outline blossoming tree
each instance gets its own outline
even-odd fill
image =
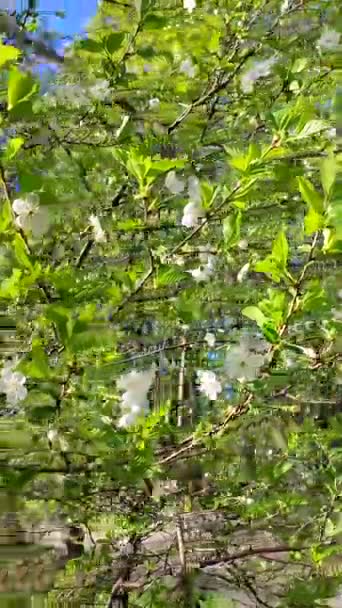
[[[9,340],[4,338],[0,376],[2,426],[1,479],[5,494],[16,495],[18,511],[26,518],[47,509],[84,528],[88,539],[85,554],[68,565],[51,597],[109,606],[256,606],[307,607],[334,597],[340,584],[341,480],[341,364],[340,360],[341,282],[338,268],[341,252],[341,191],[337,177],[341,162],[337,124],[341,101],[335,91],[340,45],[337,2],[223,1],[136,0],[133,4],[104,0],[85,37],[67,48],[53,86],[43,95],[26,56],[14,44],[0,43],[0,90],[2,143],[0,162],[1,196],[1,313],[16,326],[17,357],[8,356]],[[28,14],[18,27],[33,26]]]

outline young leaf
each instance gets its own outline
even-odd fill
[[[336,176],[336,161],[333,153],[330,153],[328,157],[323,160],[321,164],[321,180],[324,192],[327,198],[330,196],[332,188],[334,184]]]
[[[305,138],[312,135],[320,133],[323,130],[327,128],[327,126],[325,122],[321,120],[310,120],[295,137],[296,140]]]
[[[304,201],[318,214],[322,214],[324,211],[324,202],[322,196],[316,191],[314,187],[309,180],[303,177],[297,177],[300,192]]]
[[[240,237],[241,215],[241,211],[237,211],[237,212],[230,215],[226,218],[223,223],[223,234],[226,247],[230,247],[236,244]]]
[[[10,139],[7,144],[6,148],[4,152],[4,158],[7,160],[12,160],[17,154],[23,145],[25,140],[21,137],[17,137],[17,138]]]
[[[94,39],[89,38],[84,40],[80,41],[78,45],[80,49],[91,53],[100,53],[102,49],[102,45]]]
[[[324,216],[316,212],[313,208],[309,208],[309,209],[305,217],[304,223],[305,229],[305,234],[309,236],[316,232],[324,227]]]
[[[157,281],[157,287],[162,287],[172,285],[177,285],[180,281],[188,278],[190,276],[186,272],[182,271],[178,266],[166,266],[158,268]]]
[[[261,272],[270,275],[273,281],[279,284],[282,274],[277,265],[270,255],[265,258],[265,259],[260,261],[255,264],[254,269],[257,272]]]
[[[14,245],[15,253],[17,259],[19,263],[29,270],[32,271],[33,267],[26,250],[26,246],[24,241],[22,237],[17,233],[15,237],[15,241]]]
[[[264,336],[269,343],[275,344],[279,342],[279,335],[272,321],[266,321],[262,327],[262,331]]]
[[[273,243],[272,250],[272,258],[277,261],[277,262],[282,269],[285,269],[287,264],[288,254],[289,249],[287,239],[285,234],[282,229]]]
[[[135,4],[137,13],[138,13],[139,19],[141,19],[144,17],[148,10],[150,6],[151,2],[150,0],[135,0]]]
[[[113,32],[108,36],[104,39],[104,43],[107,50],[109,54],[113,54],[115,52],[120,48],[125,37],[123,33],[119,32]]]
[[[20,55],[20,51],[16,48],[12,46],[8,45],[3,45],[0,41],[0,67],[1,67],[10,61],[15,61]]]
[[[1,205],[0,214],[0,233],[4,233],[7,228],[12,224],[13,215],[12,214],[12,209],[10,203],[6,198]]]
[[[20,103],[28,100],[37,92],[38,88],[38,83],[34,79],[29,73],[24,73],[17,69],[13,69],[10,73],[8,81],[8,109],[10,110]]]
[[[266,321],[266,317],[265,316],[260,309],[256,306],[248,306],[242,310],[242,314],[248,318],[255,321],[261,329]]]

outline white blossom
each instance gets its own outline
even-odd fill
[[[316,359],[317,356],[315,351],[313,348],[309,347],[302,347],[302,352],[309,358],[313,360]]]
[[[131,412],[125,414],[121,416],[118,422],[118,427],[121,428],[127,428],[132,425],[136,423],[137,416]]]
[[[89,104],[89,98],[84,88],[79,85],[60,85],[53,88],[52,92],[57,100],[72,106],[80,106]]]
[[[238,248],[241,250],[247,250],[248,248],[248,243],[247,239],[241,239],[238,243]]]
[[[184,9],[188,11],[190,14],[196,7],[196,0],[183,0],[183,5]]]
[[[93,229],[94,238],[95,242],[99,243],[107,241],[106,240],[106,235],[101,226],[100,221],[98,217],[92,214],[89,218],[89,222],[91,225]]]
[[[34,237],[39,237],[45,234],[49,228],[49,218],[47,210],[39,206],[39,196],[34,193],[30,193],[24,198],[15,199],[12,205],[12,209],[16,216],[15,220],[18,227],[19,227],[26,232],[31,232]]]
[[[175,264],[179,266],[184,266],[185,262],[184,257],[179,255],[174,255],[172,259],[174,263]]]
[[[280,14],[283,15],[289,10],[289,0],[284,0],[280,8]]]
[[[216,263],[216,258],[214,255],[210,254],[208,254],[207,263],[207,269],[211,272],[213,271]]]
[[[165,179],[165,187],[173,194],[180,194],[184,189],[185,185],[183,181],[181,179],[177,178],[176,172],[174,171],[169,171]]]
[[[337,128],[330,128],[326,131],[326,135],[327,135],[329,139],[335,139],[337,134],[336,129]]]
[[[264,363],[264,356],[260,354],[251,352],[247,341],[241,338],[240,344],[230,347],[226,355],[225,362],[225,370],[229,379],[236,379],[241,382],[254,380],[256,378],[258,371]]]
[[[214,347],[215,345],[216,339],[215,334],[208,332],[207,332],[204,338],[204,339],[207,343],[209,347]]]
[[[203,208],[197,203],[193,202],[190,202],[184,207],[182,221],[182,225],[186,227],[196,227],[205,214]]]
[[[340,33],[334,30],[326,30],[321,36],[318,41],[317,44],[321,49],[334,50],[339,46],[340,37]]]
[[[244,280],[247,276],[249,271],[250,265],[249,263],[246,263],[240,270],[237,276],[237,282],[240,283],[244,281]]]
[[[50,443],[54,443],[58,438],[58,433],[56,429],[49,429],[47,433],[47,438]]]
[[[201,188],[199,179],[195,176],[191,176],[188,180],[188,190],[189,200],[200,205],[202,197],[201,192]]]
[[[272,67],[276,61],[275,57],[272,58],[256,62],[255,62],[253,66],[242,75],[241,80],[241,86],[244,93],[252,93],[253,89],[255,83],[259,78],[268,76]]]
[[[153,381],[155,373],[154,366],[149,370],[139,372],[134,370],[127,374],[120,377],[116,384],[118,388],[125,391],[121,398],[121,406],[123,410],[123,414],[117,423],[120,428],[127,428],[136,423],[138,418],[146,414],[149,407],[149,402],[147,396],[147,394]]]
[[[149,402],[146,396],[137,390],[129,390],[124,393],[121,398],[121,404],[123,409],[128,409],[136,413],[138,412],[147,411],[149,406]]]
[[[197,283],[198,282],[205,282],[209,280],[212,274],[212,273],[211,269],[206,266],[201,266],[199,267],[188,271]]]
[[[194,78],[196,72],[196,68],[193,64],[191,59],[187,58],[181,62],[179,69],[180,72],[185,74],[190,78]]]
[[[110,85],[108,81],[104,79],[102,80],[98,80],[94,85],[90,87],[89,92],[90,95],[93,99],[98,100],[104,100],[109,97],[110,91]]]
[[[121,376],[117,382],[117,387],[122,390],[130,392],[147,393],[153,381],[155,373],[154,369],[142,371],[138,371],[134,370],[123,376]]]
[[[149,100],[149,107],[152,109],[158,109],[160,104],[160,100],[157,98],[153,98]]]
[[[216,400],[219,393],[221,393],[222,389],[221,383],[218,381],[215,373],[211,371],[205,371],[199,370],[197,373],[200,383],[199,390],[207,396],[211,400]]]
[[[8,361],[3,367],[1,371],[0,378],[0,392],[6,394],[6,399],[8,404],[15,405],[19,402],[25,399],[28,393],[27,388],[24,386],[26,382],[26,377],[20,372],[14,371],[15,362]]]

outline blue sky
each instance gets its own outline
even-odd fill
[[[76,34],[86,27],[86,25],[90,18],[94,16],[96,12],[97,0],[40,0],[38,4],[39,11],[47,11],[51,12],[56,11],[65,11],[66,15],[64,19],[54,17],[52,14],[47,17],[49,29],[55,30],[66,36]]]

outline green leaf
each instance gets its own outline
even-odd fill
[[[26,362],[20,366],[20,370],[21,370],[29,376],[33,378],[42,379],[48,379],[50,376],[50,370],[49,365],[48,358],[41,345],[37,339],[33,344],[31,354],[31,362]]]
[[[120,48],[125,37],[124,33],[118,32],[114,32],[107,36],[104,40],[105,47],[110,55],[114,53]]]
[[[17,60],[21,53],[17,48],[9,45],[3,45],[0,41],[0,68],[8,62]]]
[[[176,285],[181,281],[189,278],[189,274],[182,270],[177,266],[161,266],[158,270],[157,276],[156,283],[157,288],[166,286],[171,285]]]
[[[260,309],[256,306],[248,306],[242,310],[242,314],[248,318],[255,321],[261,329],[266,321],[266,317],[265,316]]]
[[[165,173],[173,169],[183,168],[186,164],[186,159],[158,159],[156,160],[152,159],[152,165],[148,170],[146,174],[147,176],[161,174]]]
[[[304,127],[295,137],[296,140],[305,138],[309,136],[314,135],[319,133],[323,130],[327,128],[327,124],[324,121],[320,120],[309,120]]]
[[[46,318],[50,321],[56,325],[60,338],[65,345],[69,342],[68,322],[70,317],[70,311],[62,306],[55,305],[51,305],[46,308]]]
[[[8,82],[8,109],[10,110],[19,104],[31,98],[37,91],[39,87],[38,83],[34,79],[31,74],[22,72],[17,69],[11,69]]]
[[[7,160],[12,160],[17,154],[23,145],[25,140],[21,137],[17,137],[17,138],[10,139],[8,143],[4,152],[4,158]]]
[[[0,232],[3,233],[7,230],[8,227],[12,225],[12,221],[13,217],[11,205],[9,200],[5,199],[2,204],[1,206],[0,215]]]
[[[262,327],[262,331],[264,336],[269,343],[275,344],[279,342],[279,335],[272,321],[266,321]]]
[[[297,179],[300,192],[304,201],[318,214],[322,214],[324,211],[324,202],[322,197],[319,192],[317,192],[311,182],[306,178],[302,177],[298,177]]]
[[[91,53],[99,53],[102,51],[102,47],[101,43],[93,39],[89,38],[84,40],[83,40],[78,43],[78,47],[82,50]]]
[[[150,7],[151,3],[151,0],[135,0],[135,4],[136,10],[140,19],[144,17]]]
[[[31,271],[33,270],[33,267],[31,262],[27,253],[27,250],[25,242],[21,236],[21,235],[17,233],[15,237],[14,246],[15,254],[17,259],[20,264],[26,268]]]
[[[304,223],[305,229],[305,234],[309,236],[310,235],[324,228],[324,216],[318,213],[312,208],[310,208],[307,213],[305,217]]]
[[[144,29],[153,30],[159,30],[165,27],[168,23],[168,18],[163,16],[158,15],[154,13],[152,13],[148,15],[144,21]]]
[[[224,220],[223,225],[223,233],[225,245],[227,248],[233,246],[238,242],[240,237],[241,217],[241,213],[242,212],[238,211],[230,215]]]
[[[264,260],[259,261],[255,264],[254,269],[257,272],[261,272],[270,275],[273,280],[278,283],[280,281],[282,274],[278,266],[272,258],[271,256],[267,256]]]
[[[309,59],[304,57],[300,57],[295,60],[291,69],[291,72],[294,73],[298,73],[303,71],[307,66],[309,62]]]
[[[272,256],[277,262],[282,269],[286,269],[287,262],[289,249],[287,239],[285,234],[282,229],[273,243],[272,250]]]
[[[8,278],[3,280],[0,284],[0,298],[9,299],[16,299],[20,292],[20,287],[22,272],[19,268],[14,268],[12,271],[12,275]]]
[[[69,347],[71,351],[75,353],[80,352],[106,350],[115,346],[115,334],[112,329],[102,328],[91,329],[91,328],[85,331],[80,331],[73,333],[69,341]]]
[[[324,159],[321,164],[321,180],[324,192],[327,199],[330,195],[336,178],[336,161],[334,156],[331,151],[327,158]]]

